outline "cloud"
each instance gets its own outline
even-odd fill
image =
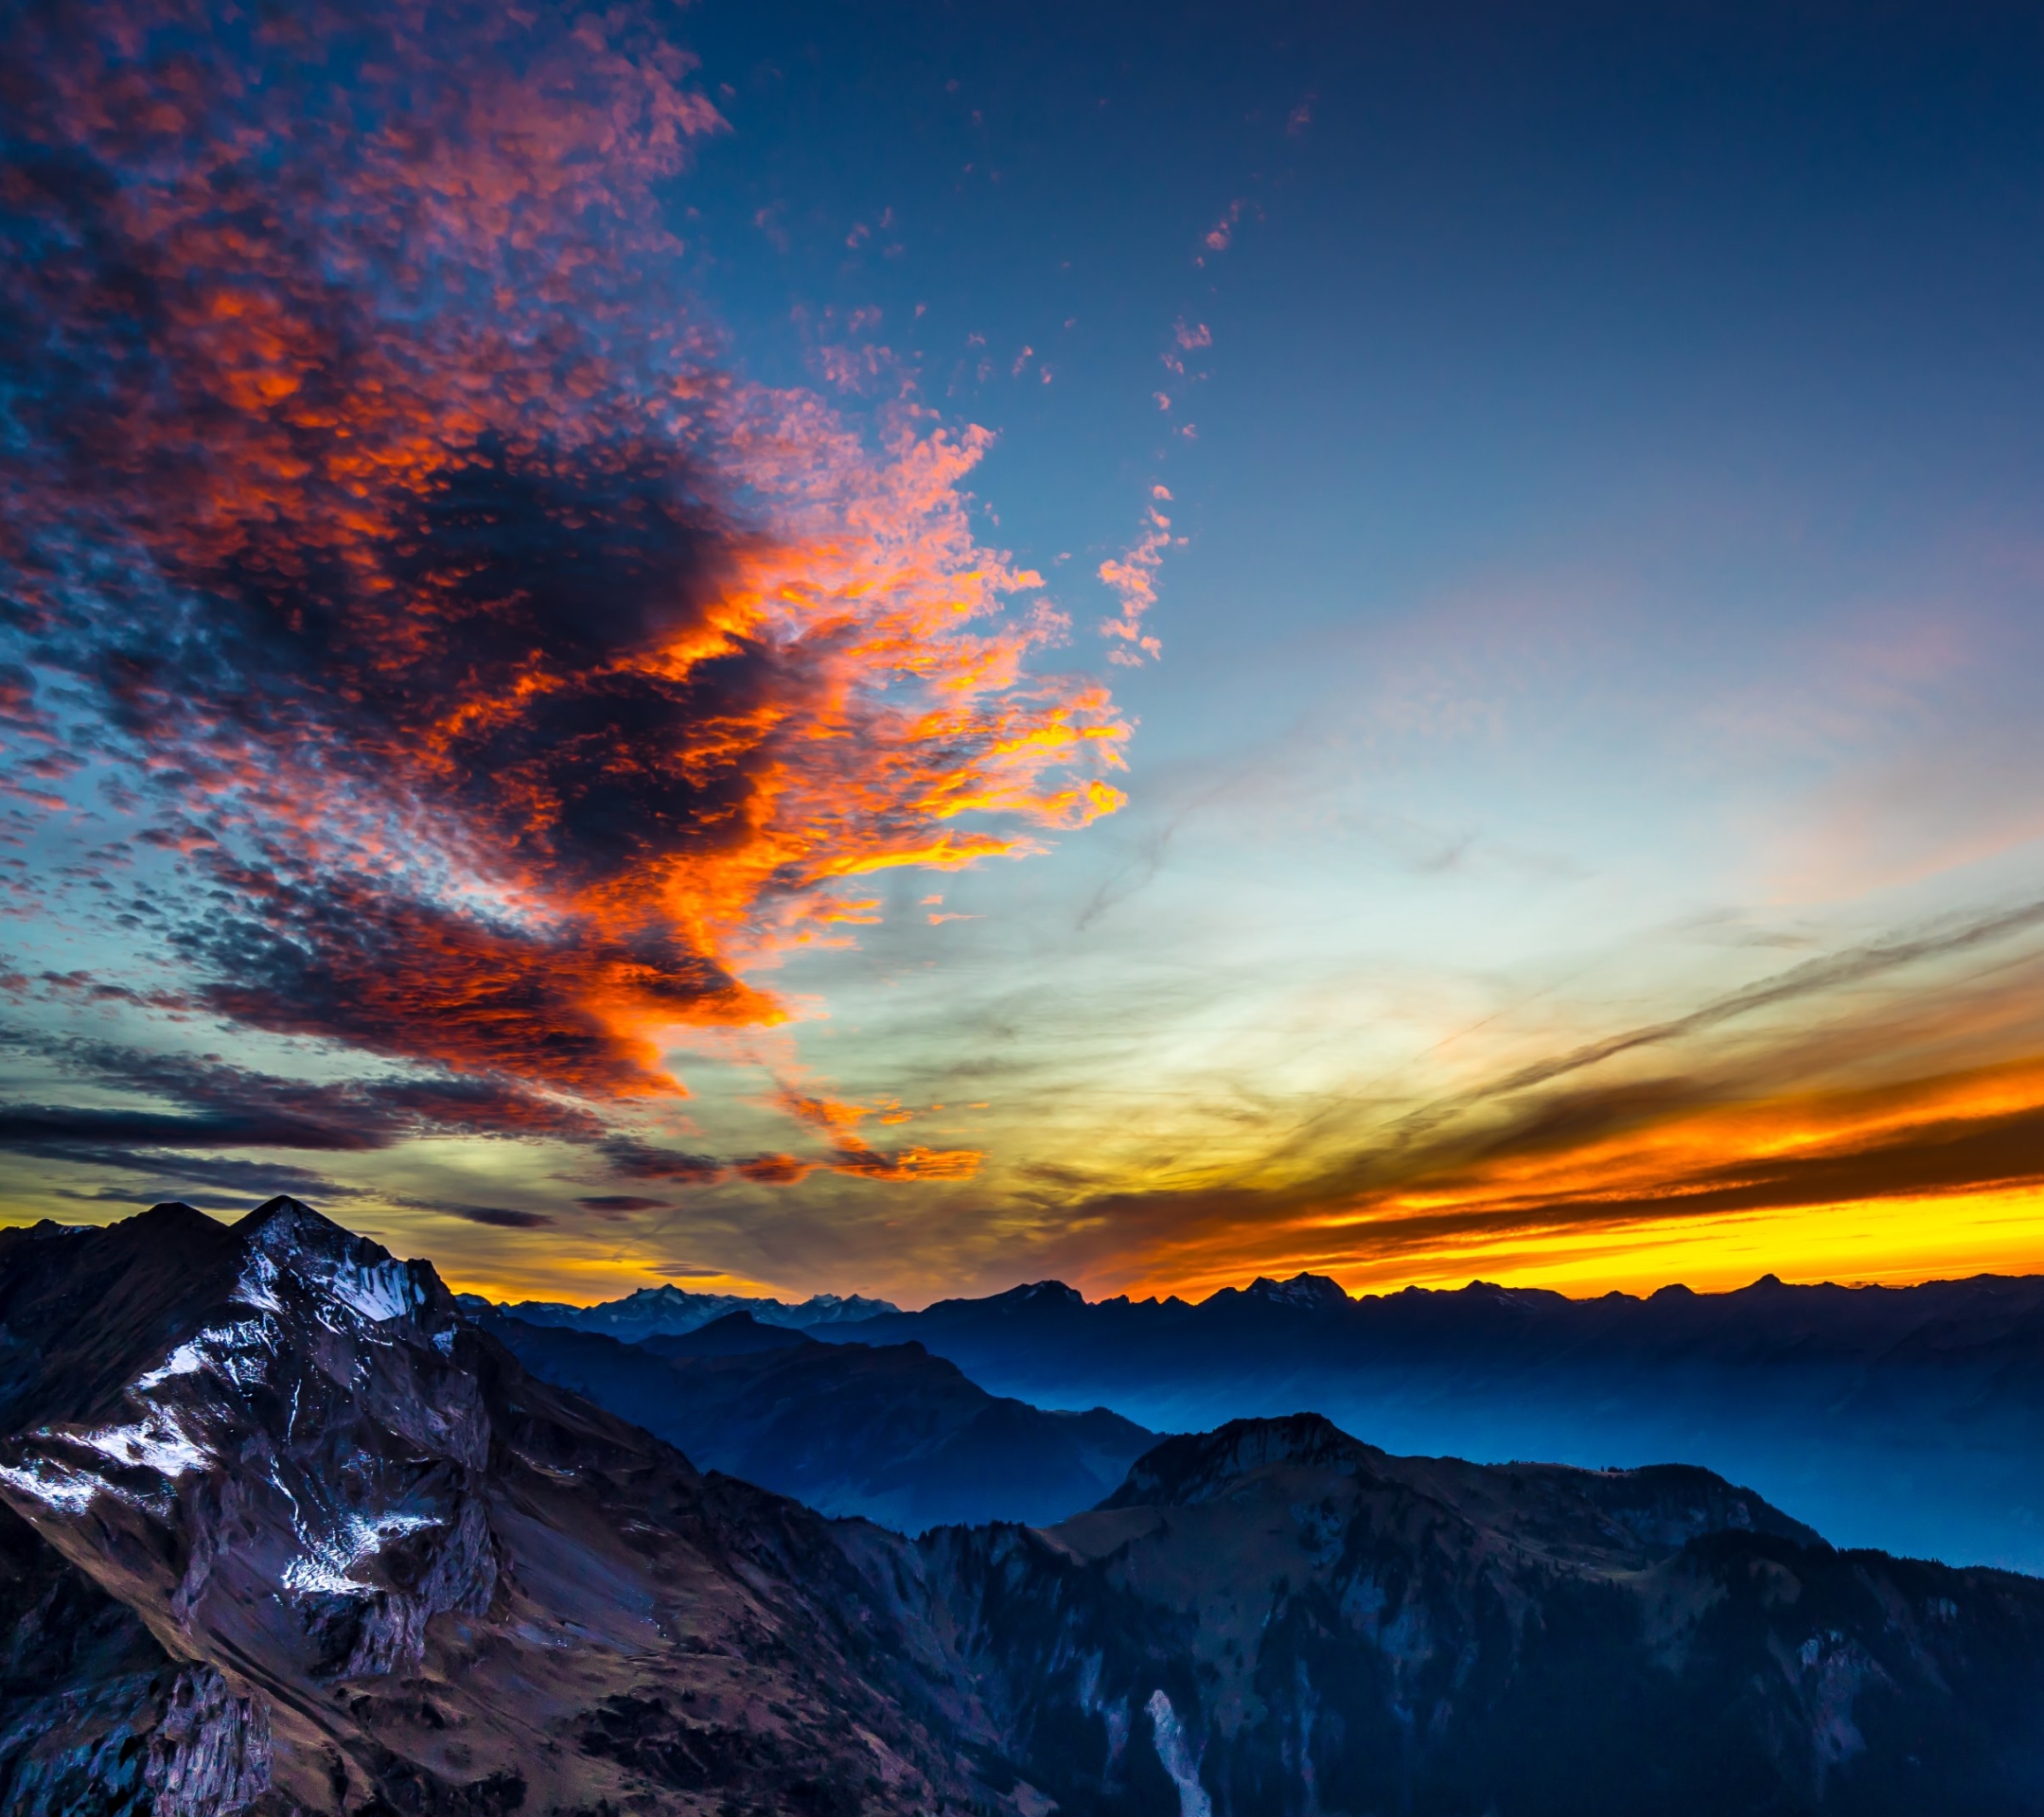
[[[1117,616],[1100,623],[1100,635],[1119,642],[1119,647],[1110,647],[1109,662],[1127,666],[1140,666],[1146,657],[1154,661],[1161,656],[1161,641],[1141,629],[1143,617],[1157,601],[1155,575],[1172,542],[1170,519],[1154,503],[1146,508],[1144,533],[1122,556],[1101,562],[1098,578],[1120,598],[1120,609]],[[1170,491],[1159,484],[1153,488],[1154,501],[1170,502]]]
[[[1202,243],[1207,252],[1217,254],[1227,249],[1242,213],[1243,204],[1241,200],[1231,201],[1219,219],[1204,237]],[[1204,264],[1204,256],[1195,262]]]
[[[0,1148],[45,1154],[70,1146],[97,1150],[115,1144],[163,1143],[177,1145],[220,1144],[348,1151],[374,1145],[353,1131],[263,1109],[190,1116],[138,1110],[14,1104],[0,1110]]]
[[[617,1173],[627,1178],[672,1181],[685,1185],[713,1185],[726,1177],[726,1166],[714,1156],[669,1149],[630,1137],[617,1136],[606,1138],[600,1145],[600,1152]]]
[[[196,1155],[143,1150],[54,1144],[26,1152],[73,1162],[133,1172],[153,1184],[139,1189],[101,1188],[89,1192],[71,1191],[62,1195],[103,1202],[154,1204],[166,1196],[168,1182],[186,1193],[193,1184],[220,1188],[236,1195],[232,1200],[206,1200],[209,1208],[224,1202],[248,1207],[281,1192],[311,1201],[361,1197],[362,1191],[292,1166],[214,1155]]]
[[[621,1214],[645,1210],[673,1208],[671,1201],[628,1194],[604,1194],[578,1197],[574,1203],[581,1208],[602,1213]]]
[[[8,503],[0,556],[16,644],[0,679],[17,788],[58,803],[70,767],[44,694],[83,700],[96,759],[155,820],[139,837],[182,865],[188,888],[152,902],[192,985],[179,998],[239,1024],[404,1064],[440,1080],[437,1108],[357,1094],[387,1120],[593,1138],[608,1105],[680,1091],[662,1056],[675,1029],[771,1025],[786,1012],[759,976],[788,951],[834,938],[837,891],[872,871],[1017,856],[1113,809],[1126,725],[1097,683],[1037,672],[1064,621],[1009,604],[1041,584],[975,535],[964,483],[992,440],[900,400],[855,423],[813,395],[753,385],[716,365],[706,330],[674,315],[687,274],[659,194],[722,117],[690,84],[691,61],[633,10],[383,3],[256,24],[224,5],[116,5],[16,13],[0,43],[12,139],[0,176],[0,357],[16,377],[0,473]]]
[[[506,1081],[451,1075],[389,1075],[319,1084],[271,1075],[203,1054],[164,1052],[80,1038],[43,1040],[16,1033],[12,1045],[100,1092],[113,1091],[142,1102],[115,1104],[0,1103],[0,1151],[36,1159],[132,1173],[149,1182],[197,1182],[265,1198],[280,1191],[312,1201],[361,1196],[363,1190],[285,1163],[183,1151],[234,1148],[315,1152],[343,1156],[387,1149],[408,1139],[432,1136],[525,1136],[590,1142],[604,1127],[585,1109]],[[151,1199],[141,1190],[110,1189],[97,1196],[124,1200]]]
[[[409,1200],[404,1203],[418,1208],[494,1228],[525,1229],[551,1227],[557,1222],[552,1216],[533,1211],[437,1201],[420,1201]]]
[[[736,1176],[757,1184],[786,1185],[800,1184],[817,1171],[817,1164],[784,1154],[766,1154],[741,1159],[733,1164],[732,1172]]]
[[[1931,928],[1806,961],[1771,979],[1718,997],[1680,1017],[1626,1031],[1514,1071],[1487,1088],[1487,1095],[1502,1096],[1528,1089],[1640,1050],[1666,1045],[1740,1017],[1873,979],[1922,961],[1961,954],[2044,926],[2044,900],[1980,915],[1962,917]]]
[[[887,1155],[872,1148],[858,1135],[858,1124],[872,1112],[870,1107],[839,1102],[784,1087],[780,1100],[788,1113],[820,1132],[831,1142],[832,1158],[821,1165],[840,1174],[884,1181],[928,1180],[952,1181],[969,1179],[975,1175],[984,1155],[974,1150],[939,1151],[914,1145]]]
[[[1189,1289],[1305,1266],[1375,1282],[1558,1258],[1595,1235],[1643,1253],[1675,1226],[1701,1233],[1774,1220],[1776,1246],[1813,1213],[1843,1206],[1903,1220],[1883,1229],[1966,1217],[2035,1217],[2012,1208],[2044,1192],[2044,1026],[2038,1013],[2044,908],[2023,905],[1900,932],[1791,966],[1690,1013],[1499,1070],[1409,1110],[1361,1096],[1274,1130],[1262,1155],[1221,1168],[1189,1158],[1174,1183],[1142,1191],[1041,1168],[1029,1171],[1043,1246],[1025,1265],[1119,1287]],[[1955,1069],[1949,1056],[1986,1046],[2003,1057]],[[2013,1261],[2029,1224],[2014,1224],[2000,1252]],[[1935,991],[1916,973],[1937,966]]]

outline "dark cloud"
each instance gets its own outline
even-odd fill
[[[540,1096],[512,1081],[470,1076],[389,1076],[319,1085],[261,1073],[211,1055],[162,1052],[97,1040],[41,1040],[17,1034],[16,1042],[102,1089],[111,1088],[166,1101],[176,1108],[0,1104],[0,1149],[39,1157],[260,1189],[291,1171],[263,1163],[175,1156],[169,1149],[221,1146],[352,1153],[374,1151],[419,1135],[529,1135],[587,1141],[602,1128],[585,1109]],[[308,1198],[342,1191],[330,1182],[298,1173],[303,1185],[272,1187]]]
[[[349,878],[290,885],[275,875],[240,872],[236,897],[179,930],[174,942],[212,978],[202,993],[208,1007],[238,1021],[278,1032],[336,1038],[372,1052],[527,1079],[595,1095],[663,1085],[650,1046],[620,1031],[607,1014],[627,997],[638,1014],[662,1008],[668,1020],[708,1019],[721,1004],[738,1014],[750,997],[727,975],[659,929],[616,939],[576,918],[537,932],[376,891]]]
[[[606,1194],[578,1197],[574,1203],[581,1208],[602,1213],[619,1214],[648,1210],[672,1208],[672,1202],[629,1194]]]
[[[291,1166],[215,1155],[193,1155],[153,1151],[54,1144],[46,1149],[26,1151],[45,1156],[99,1167],[130,1171],[158,1185],[140,1189],[103,1188],[89,1193],[69,1191],[65,1196],[149,1204],[175,1194],[161,1183],[171,1182],[188,1198],[192,1185],[213,1186],[237,1195],[232,1202],[248,1208],[281,1192],[310,1201],[361,1197],[363,1191]]]
[[[729,1171],[724,1163],[710,1155],[665,1148],[631,1138],[619,1136],[607,1138],[598,1147],[614,1171],[626,1178],[673,1181],[685,1185],[712,1185],[725,1178]]]
[[[406,1200],[407,1204],[418,1208],[492,1227],[510,1229],[529,1229],[550,1227],[556,1222],[552,1216],[533,1211],[440,1201]]]
[[[380,1145],[357,1132],[308,1118],[256,1107],[192,1116],[137,1110],[19,1105],[0,1107],[0,1148],[47,1154],[74,1146],[94,1151],[110,1144],[228,1145],[349,1151]]]

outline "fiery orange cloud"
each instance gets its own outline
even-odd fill
[[[830,1171],[857,1177],[892,1181],[914,1180],[957,1181],[973,1178],[984,1157],[981,1152],[970,1150],[940,1151],[914,1144],[889,1155],[873,1149],[858,1135],[858,1125],[874,1111],[869,1107],[784,1090],[781,1101],[791,1115],[820,1132],[832,1145],[833,1156],[825,1165]],[[878,1120],[885,1123],[907,1120],[883,1114]]]
[[[44,671],[97,692],[108,725],[103,754],[127,762],[179,838],[201,885],[172,936],[207,1006],[242,1023],[588,1101],[676,1093],[661,1041],[681,1026],[771,1024],[786,1012],[757,974],[872,908],[838,887],[883,870],[1021,856],[1116,808],[1125,725],[1102,688],[1031,666],[1067,629],[1048,606],[1009,609],[1042,582],[977,539],[962,485],[991,441],[904,399],[857,425],[814,396],[751,385],[717,366],[707,336],[674,317],[682,269],[655,192],[723,120],[689,84],[690,60],[623,8],[598,14],[454,5],[300,9],[260,26],[196,0],[25,17],[11,30],[6,99],[33,155],[6,167],[5,353],[23,388],[0,551]],[[843,1131],[833,1167],[879,1178],[962,1178],[978,1157],[916,1149],[883,1157]]]

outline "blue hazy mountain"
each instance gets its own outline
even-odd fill
[[[494,1311],[480,1320],[533,1374],[588,1398],[678,1446],[697,1463],[799,1499],[829,1515],[858,1515],[911,1534],[943,1524],[1003,1520],[1042,1526],[1089,1507],[1113,1491],[1158,1435],[1105,1409],[1058,1413],[985,1392],[950,1362],[932,1356],[918,1343],[826,1345],[740,1310],[690,1332],[627,1345],[602,1334],[533,1325]]]
[[[597,1332],[628,1342],[689,1332],[734,1312],[745,1312],[760,1324],[797,1329],[841,1324],[854,1325],[871,1317],[900,1311],[889,1301],[862,1297],[822,1294],[791,1305],[776,1298],[690,1292],[667,1284],[588,1307],[550,1301],[496,1302],[494,1309],[530,1324]],[[467,1294],[457,1297],[465,1311],[474,1312],[490,1303],[480,1297]]]
[[[855,1328],[861,1343],[920,1342],[992,1392],[1049,1405],[1105,1405],[1152,1429],[1186,1431],[1309,1407],[1388,1450],[1499,1461],[1535,1456],[1593,1467],[1683,1460],[1748,1484],[1839,1543],[2044,1572],[2044,1277],[1985,1278],[1901,1288],[1786,1285],[1771,1277],[1736,1292],[1703,1295],[1681,1287],[1590,1299],[1489,1284],[1351,1298],[1331,1279],[1306,1276],[1223,1291],[1195,1305],[1178,1298],[1091,1302],[1057,1281],[875,1317]]]

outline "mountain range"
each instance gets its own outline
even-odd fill
[[[286,1198],[229,1226],[173,1204],[105,1228],[0,1231],[0,1810],[116,1817],[674,1812],[1067,1817],[1598,1817],[2044,1811],[2044,1581],[1835,1548],[1758,1494],[1693,1466],[1606,1470],[1391,1455],[1314,1413],[1247,1419],[1158,1441],[1098,1504],[1048,1524],[943,1526],[913,1540],[871,1520],[835,1519],[718,1472],[532,1371],[420,1261],[403,1262]],[[751,1321],[699,1343],[712,1361],[808,1356]]]
[[[603,1334],[626,1342],[684,1334],[735,1312],[743,1312],[759,1324],[798,1330],[831,1325],[854,1325],[869,1318],[901,1311],[890,1301],[855,1295],[843,1297],[826,1293],[791,1305],[773,1297],[697,1293],[664,1284],[657,1288],[643,1289],[616,1300],[590,1306],[553,1301],[497,1302],[495,1309],[530,1325],[556,1327]],[[479,1297],[462,1297],[476,1308],[490,1304]]]
[[[688,1333],[627,1344],[596,1333],[532,1324],[485,1309],[477,1317],[533,1373],[590,1399],[684,1450],[696,1462],[798,1498],[828,1515],[860,1515],[911,1534],[940,1525],[1005,1520],[1042,1525],[1091,1505],[1112,1491],[1158,1436],[1101,1407],[1080,1413],[1046,1412],[1015,1399],[993,1396],[918,1343],[829,1345],[738,1310]]]
[[[1674,1286],[1642,1298],[1614,1293],[1592,1300],[1488,1284],[1351,1298],[1332,1279],[1307,1275],[1220,1292],[1202,1301],[1113,1298],[1094,1303],[1054,1280],[812,1332],[874,1346],[916,1340],[993,1393],[1049,1406],[1105,1406],[1154,1431],[1187,1431],[1310,1407],[1391,1449],[1498,1461],[1534,1456],[1592,1467],[1684,1459],[1750,1485],[1841,1543],[2044,1573],[2044,1277],[1982,1278],[1903,1288],[1785,1285],[1771,1276],[1737,1292],[1705,1295]]]

